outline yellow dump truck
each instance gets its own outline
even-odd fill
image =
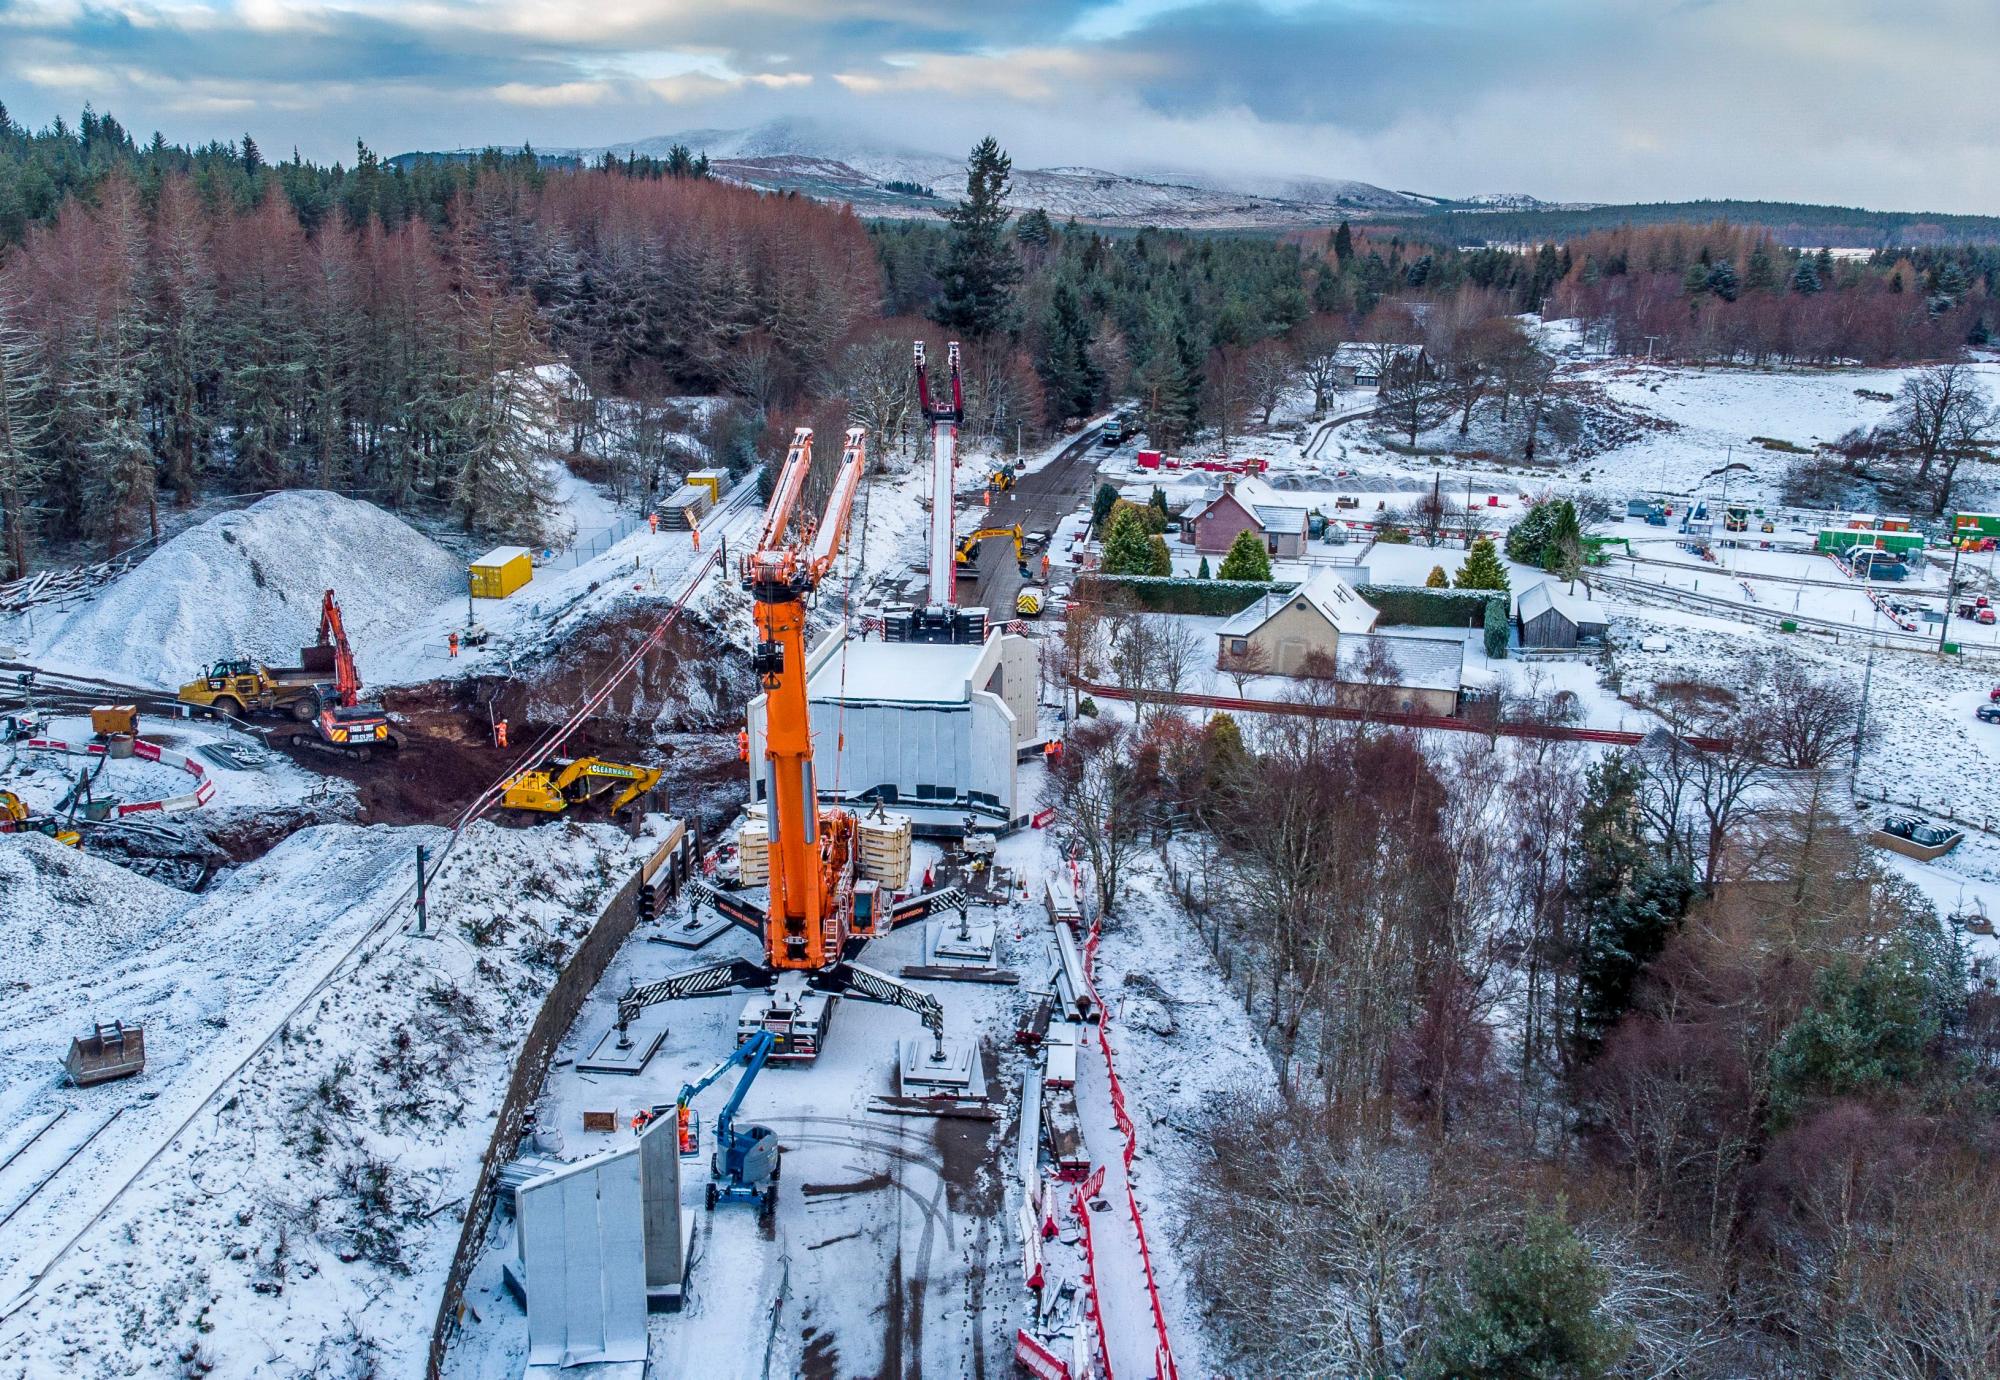
[[[474,597],[505,599],[532,580],[532,565],[529,551],[522,547],[499,547],[489,552],[469,565],[470,594]]]
[[[322,687],[330,687],[334,679],[331,648],[305,648],[302,666],[275,668],[245,659],[222,660],[204,667],[199,677],[181,686],[176,695],[180,702],[237,718],[254,713],[286,714],[301,722],[311,721],[322,708]],[[313,666],[314,661],[325,661],[325,666]]]

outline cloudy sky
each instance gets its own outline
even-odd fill
[[[357,137],[381,152],[502,143],[593,146],[703,126],[740,126],[797,114],[835,120],[887,143],[956,152],[990,129],[1026,164],[1353,178],[1446,196],[1520,190],[1544,197],[1609,200],[1751,197],[2000,214],[2000,4],[1993,0],[922,0],[42,0],[0,0],[0,99],[16,119],[37,126],[88,103],[178,142],[253,133],[268,153],[350,159]]]

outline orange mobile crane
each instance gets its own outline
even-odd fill
[[[742,558],[739,574],[753,601],[757,640],[751,663],[767,696],[763,781],[770,836],[769,902],[696,884],[695,895],[727,919],[761,936],[764,961],[732,960],[635,987],[618,1002],[620,1030],[650,1004],[747,988],[774,989],[767,1001],[752,1000],[739,1023],[739,1044],[763,1029],[774,1037],[771,1059],[810,1060],[819,1052],[840,993],[907,1008],[920,1016],[942,1049],[942,1009],[934,998],[853,960],[872,936],[946,908],[968,904],[963,892],[954,887],[905,899],[875,912],[857,914],[854,881],[856,821],[852,811],[820,805],[815,784],[807,686],[806,621],[808,600],[829,572],[843,540],[865,464],[864,431],[851,428],[822,518],[792,521],[812,463],[812,431],[802,427],[796,431],[754,548]]]

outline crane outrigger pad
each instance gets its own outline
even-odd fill
[[[579,1060],[575,1067],[580,1072],[610,1074],[635,1075],[641,1072],[663,1043],[668,1033],[668,1025],[664,1013],[634,1017],[622,1031],[615,1026],[606,1032],[587,1057]]]
[[[737,923],[716,910],[696,904],[689,915],[646,935],[648,941],[690,950],[699,950],[733,927]]]
[[[920,1095],[959,1094],[971,1088],[975,1078],[975,1049],[972,1041],[949,1037],[934,1041],[921,1039],[902,1042],[901,1073],[901,1090],[908,1094]]]

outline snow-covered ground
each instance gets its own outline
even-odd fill
[[[440,842],[437,829],[310,829],[183,905],[144,889],[152,923],[128,927],[108,960],[79,949],[68,976],[9,993],[0,1009],[0,1047],[7,1055],[0,1109],[0,1159],[64,1112],[4,1173],[7,1206],[47,1179],[4,1236],[0,1376],[178,1374],[191,1357],[216,1376],[420,1371],[451,1242],[518,1045],[564,954],[643,845],[603,825],[511,830],[477,825],[433,885],[430,938],[399,925],[375,932],[418,844]],[[81,1090],[57,1087],[54,1060],[92,1016],[144,1021],[150,1065],[140,1078]],[[89,901],[20,919],[0,900],[14,925],[89,928],[103,923]],[[23,1300],[16,1293],[45,1268],[39,1287]],[[120,898],[131,884],[109,883],[102,895]]]

